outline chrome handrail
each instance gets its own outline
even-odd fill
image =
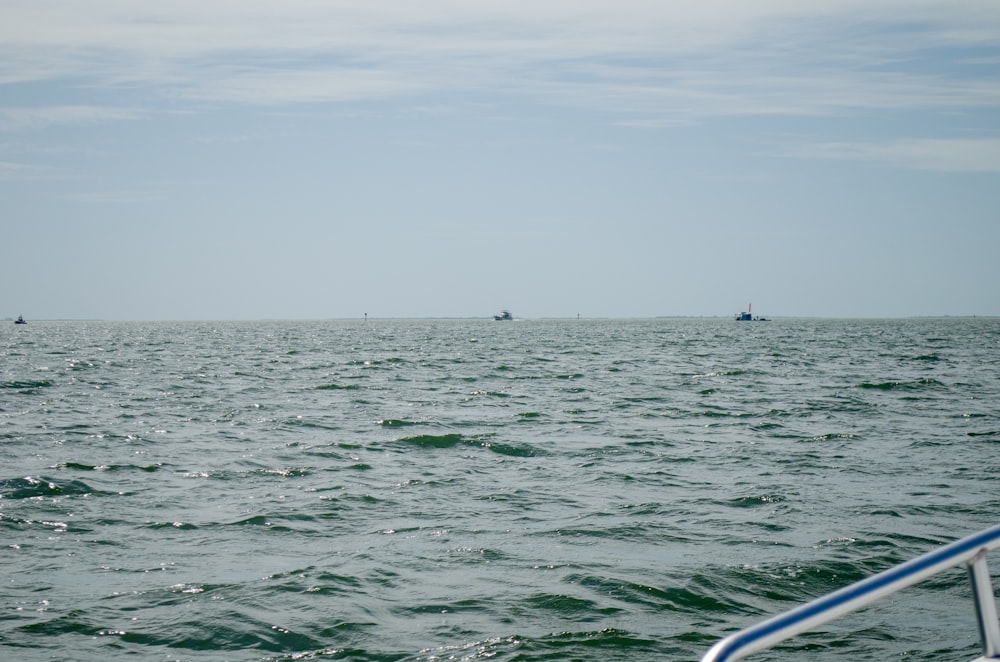
[[[991,578],[986,563],[986,552],[1000,548],[1000,524],[949,544],[788,611],[726,637],[718,642],[701,658],[701,662],[731,662],[772,647],[780,642],[866,606],[875,601],[951,568],[966,564],[973,590],[973,596],[984,656],[978,660],[1000,659],[1000,627]]]

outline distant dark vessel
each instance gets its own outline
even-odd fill
[[[737,313],[735,317],[735,321],[768,321],[765,317],[753,317],[751,313],[752,304],[748,304],[748,310],[745,312]]]
[[[26,320],[24,320],[23,316],[19,315],[17,319],[13,322],[16,324],[27,324]]]
[[[510,321],[514,319],[511,313],[507,310],[503,310],[499,313],[493,316],[496,321]]]

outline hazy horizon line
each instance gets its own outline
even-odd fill
[[[329,317],[190,318],[95,318],[45,317],[26,319],[26,323],[55,322],[100,322],[173,323],[197,322],[220,323],[253,322],[331,322],[352,321],[357,322],[378,321],[497,321],[491,316],[369,316]],[[1000,314],[971,314],[940,314],[871,316],[867,315],[833,316],[793,314],[787,315],[768,315],[752,321],[805,320],[907,320],[930,319],[999,319]],[[623,321],[680,320],[733,320],[734,315],[675,315],[637,316],[618,316],[600,315],[516,317],[512,321],[588,321],[611,320]],[[11,323],[17,318],[6,317],[2,320]]]

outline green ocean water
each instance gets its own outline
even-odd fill
[[[0,660],[697,660],[718,637],[1000,521],[1000,319],[731,321],[658,319],[654,320],[406,320],[182,323],[38,322],[0,328]],[[980,654],[966,575],[956,569],[752,660],[966,660]]]

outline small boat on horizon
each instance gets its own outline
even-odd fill
[[[27,324],[27,320],[24,320],[23,316],[19,315],[17,319],[14,322],[14,324]]]
[[[501,310],[499,314],[494,315],[494,320],[499,321],[511,321],[514,319],[511,313],[507,310]]]
[[[752,304],[748,304],[748,310],[745,312],[738,313],[734,316],[736,321],[768,321],[765,317],[753,317],[751,313]]]

